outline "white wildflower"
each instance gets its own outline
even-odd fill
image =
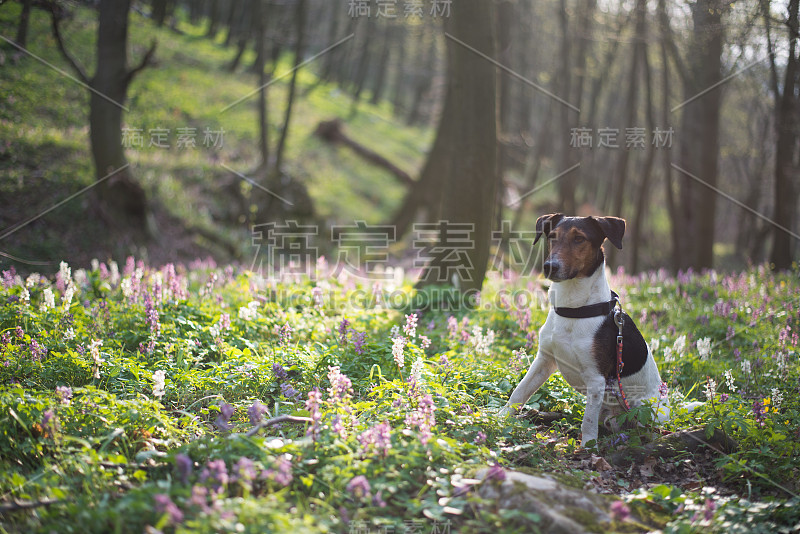
[[[160,399],[165,395],[165,371],[161,370],[156,370],[153,374],[152,378],[154,383],[153,386],[153,396]]]
[[[725,371],[724,375],[727,387],[730,392],[737,392],[737,387],[735,386],[734,379],[731,368]]]
[[[679,357],[683,355],[686,347],[686,335],[682,335],[676,339],[673,346],[673,350],[676,356]]]
[[[120,286],[124,297],[130,298],[133,293],[132,281],[128,276],[122,279]]]
[[[409,381],[412,381],[417,384],[421,384],[421,373],[423,365],[423,361],[421,357],[417,357],[412,364],[411,368]]]
[[[741,367],[742,371],[744,374],[749,376],[751,372],[751,364],[749,360],[743,360],[741,363]]]
[[[71,276],[71,269],[67,263],[62,261],[60,264],[59,273],[63,282],[65,286],[70,285],[72,281]]]
[[[652,353],[656,353],[659,350],[660,346],[660,339],[658,338],[652,338],[649,343]]]
[[[37,284],[39,283],[41,277],[38,273],[34,273],[29,276],[26,280],[25,286],[28,288],[32,288]]]
[[[783,395],[781,391],[777,388],[772,388],[771,391],[772,400],[772,404],[775,410],[780,410],[781,405],[783,400]]]
[[[20,296],[21,299],[25,305],[29,305],[30,303],[30,294],[27,288],[23,288],[21,293]]]
[[[68,311],[70,307],[73,298],[74,292],[74,287],[70,284],[65,290],[62,299],[62,303],[64,311]]]
[[[406,341],[402,336],[393,338],[392,354],[397,365],[401,369],[404,365],[404,349]]]
[[[712,400],[716,393],[716,387],[717,385],[714,379],[709,377],[706,384],[704,388],[704,392],[708,400]]]
[[[93,376],[96,380],[100,378],[100,367],[104,361],[100,354],[100,348],[103,344],[103,340],[93,340],[90,345],[90,352],[93,362]]]
[[[698,353],[701,359],[702,360],[706,360],[711,352],[711,339],[708,337],[697,340],[697,347]]]
[[[110,283],[113,285],[117,283],[120,279],[120,275],[118,265],[115,261],[110,261],[109,263],[110,279]]]
[[[43,301],[40,305],[40,311],[46,311],[47,309],[51,309],[55,307],[55,303],[53,291],[49,288],[45,288],[43,295]]]
[[[667,363],[672,363],[674,360],[673,349],[670,347],[665,347],[664,350],[664,361]]]
[[[74,340],[76,336],[75,335],[74,329],[70,326],[64,333],[64,339],[68,341]]]

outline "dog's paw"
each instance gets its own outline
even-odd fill
[[[497,412],[497,417],[501,419],[505,419],[513,415],[515,415],[516,411],[512,406],[508,405],[507,405]]]

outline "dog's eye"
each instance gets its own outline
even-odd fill
[[[583,243],[586,240],[583,236],[577,235],[573,238],[573,241],[577,244]]]

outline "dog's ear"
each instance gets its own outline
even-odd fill
[[[555,227],[564,216],[564,213],[555,213],[541,216],[537,219],[535,228],[536,236],[533,244],[535,245],[544,233],[547,238],[554,227]]]
[[[622,239],[624,235],[626,226],[626,222],[624,219],[616,217],[609,216],[607,217],[591,217],[592,220],[597,223],[606,238],[617,248],[621,250],[622,248]]]

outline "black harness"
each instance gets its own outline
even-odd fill
[[[587,318],[610,315],[619,302],[618,294],[611,290],[612,299],[606,302],[592,304],[575,308],[569,307],[555,307],[554,310],[557,315],[567,318]]]

